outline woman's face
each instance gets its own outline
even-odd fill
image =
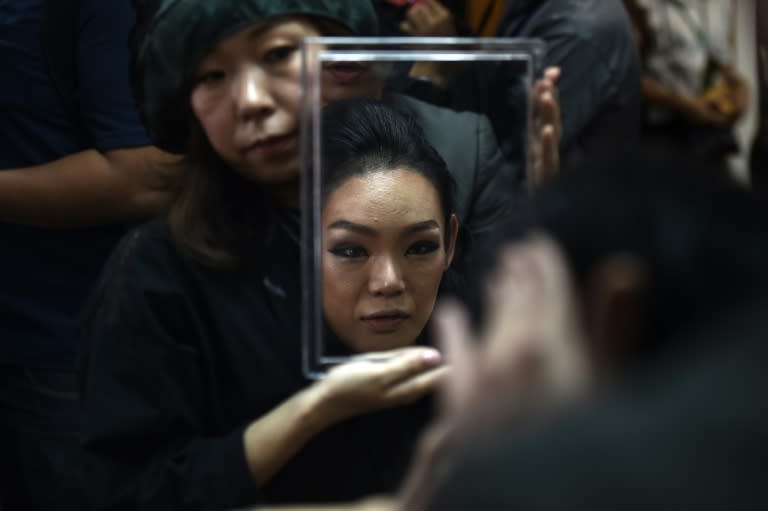
[[[323,209],[323,296],[326,321],[338,337],[355,351],[379,351],[402,347],[413,343],[425,326],[433,309],[442,275],[451,263],[458,226],[456,218],[450,220],[451,242],[447,244],[446,229],[438,194],[432,184],[419,174],[408,170],[395,170],[352,177],[330,194]]]
[[[246,177],[262,183],[266,186],[282,187],[298,178],[300,74],[300,57],[299,46],[303,37],[319,35],[309,23],[297,20],[276,24],[257,24],[231,35],[216,46],[201,62],[198,66],[191,98],[191,107],[213,148],[226,163]]]
[[[300,45],[303,38],[321,34],[309,21],[301,19],[286,19],[278,22],[258,23],[239,31],[220,42],[201,62],[196,70],[195,81],[191,95],[191,107],[213,148],[226,163],[246,177],[277,191],[287,188],[295,192],[299,173],[299,129],[301,90],[301,58]],[[328,69],[323,76],[323,90],[332,99],[374,94],[378,89],[378,84],[372,83],[360,74],[341,67]]]

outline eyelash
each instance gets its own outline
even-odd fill
[[[330,253],[338,257],[345,259],[357,259],[367,257],[368,253],[364,248],[358,245],[343,245],[329,249]],[[429,241],[418,241],[409,246],[404,255],[421,256],[425,256],[430,254],[439,249],[439,244]]]
[[[299,48],[293,45],[286,44],[282,45],[276,46],[268,50],[264,55],[262,60],[269,64],[278,64],[285,61],[287,59]]]
[[[225,72],[220,70],[212,70],[203,73],[197,77],[196,82],[198,84],[206,84],[210,85],[218,83],[225,78]]]
[[[368,253],[365,249],[357,245],[344,245],[329,249],[330,253],[338,257],[345,259],[356,259],[360,258],[367,257]]]
[[[418,241],[410,246],[406,252],[406,255],[414,255],[421,256],[430,254],[434,252],[439,248],[439,244],[429,241]]]
[[[299,47],[286,44],[273,47],[264,53],[262,60],[267,64],[279,64],[287,60]],[[220,82],[226,77],[226,73],[222,70],[212,70],[203,73],[195,79],[196,84],[203,84],[212,85]]]

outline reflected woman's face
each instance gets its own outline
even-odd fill
[[[451,242],[447,244],[446,229],[439,197],[433,185],[419,174],[408,169],[376,172],[349,178],[330,194],[323,209],[323,296],[326,321],[337,336],[356,352],[377,351],[399,348],[413,343],[424,328],[432,312],[442,276],[451,263],[458,226],[455,216],[450,220]]]

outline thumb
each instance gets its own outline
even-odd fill
[[[451,414],[461,409],[473,389],[476,378],[476,353],[468,315],[464,307],[455,301],[446,301],[438,306],[434,314],[434,323],[437,342],[446,359],[452,368],[452,375],[446,382],[442,396],[442,407],[445,413]]]

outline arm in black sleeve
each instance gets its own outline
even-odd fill
[[[234,508],[258,501],[258,491],[246,463],[243,442],[243,426],[229,431],[211,431],[209,416],[211,393],[206,382],[206,364],[200,348],[205,333],[183,286],[183,278],[166,240],[154,240],[138,231],[125,240],[112,257],[85,317],[80,370],[86,474],[91,497],[97,509],[139,509],[146,510]]]

